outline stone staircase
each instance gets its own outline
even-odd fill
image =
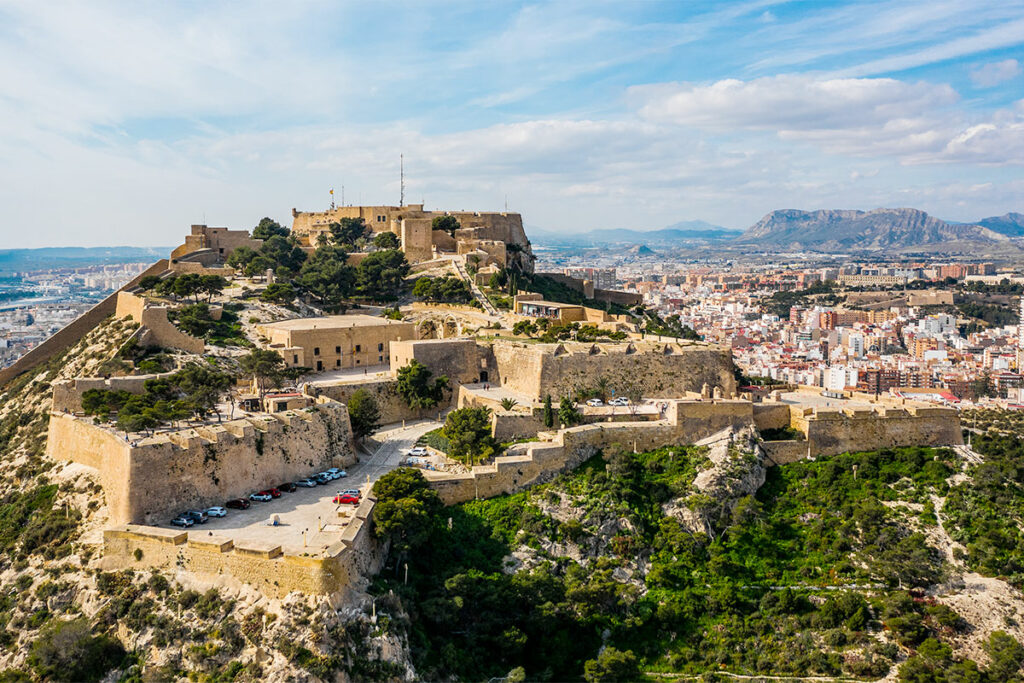
[[[467,284],[474,297],[481,305],[484,311],[490,315],[496,317],[501,317],[500,313],[479,288],[473,278],[471,278],[462,261],[454,258],[452,262],[458,274]]]

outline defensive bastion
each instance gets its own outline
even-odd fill
[[[157,433],[133,442],[114,430],[68,413],[52,412],[48,430],[47,453],[51,458],[76,462],[96,469],[105,493],[113,524],[163,522],[181,510],[222,504],[227,499],[246,496],[250,492],[307,476],[312,472],[332,466],[346,466],[356,461],[346,406],[322,396],[312,408],[271,414],[255,414],[231,421]]]

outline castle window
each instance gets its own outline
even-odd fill
[[[337,359],[336,362],[336,367],[341,367],[341,359]]]
[[[383,355],[380,355],[379,358],[379,362],[383,363]]]
[[[320,356],[320,347],[315,347],[314,350],[314,355],[318,356],[319,354]]]
[[[298,364],[298,358],[297,354],[293,354],[293,364]]]
[[[378,215],[377,218],[377,222],[381,222],[381,223],[386,221],[386,216],[382,215]]]
[[[361,345],[357,344],[355,347],[355,351],[356,353],[361,352]]]
[[[378,350],[379,352],[383,351],[384,347],[384,344],[382,343],[378,343]]]
[[[341,354],[341,348],[340,346],[336,346],[335,353],[337,354]]]

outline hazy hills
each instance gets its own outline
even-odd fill
[[[143,262],[154,262],[161,258],[166,258],[172,248],[166,247],[123,247],[53,247],[33,249],[8,249],[0,250],[0,273],[6,273],[61,268],[84,267],[98,265]]]
[[[881,208],[870,211],[852,210],[825,210],[807,211],[788,209],[772,211],[745,231],[733,230],[702,221],[683,221],[658,230],[599,229],[577,234],[556,233],[535,228],[528,229],[531,239],[538,245],[577,247],[613,244],[672,246],[703,244],[710,248],[756,248],[769,251],[805,250],[814,251],[891,251],[912,250],[986,253],[1001,249],[1019,250],[1015,238],[1024,237],[1024,214],[1014,213],[982,219],[972,224],[946,221],[914,208]]]

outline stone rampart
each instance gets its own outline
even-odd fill
[[[450,398],[455,392],[445,392],[445,399],[438,407],[430,409],[414,409],[409,407],[405,399],[398,392],[396,379],[392,377],[381,379],[371,379],[361,382],[343,382],[333,383],[325,381],[307,384],[306,392],[311,395],[327,397],[346,404],[352,395],[360,389],[366,389],[375,399],[381,413],[380,424],[391,424],[407,420],[413,420],[436,416],[438,411],[446,409],[450,404]]]
[[[752,405],[755,425],[758,430],[773,429],[783,429],[790,426],[791,422],[791,412],[789,404],[779,403],[756,403]]]
[[[491,416],[492,436],[499,443],[512,441],[517,439],[534,437],[546,428],[543,422],[543,417],[532,412],[512,412],[499,409],[493,411]]]
[[[136,525],[123,525],[104,531],[104,561],[108,568],[184,570],[212,583],[219,582],[227,575],[239,582],[250,584],[270,598],[282,598],[291,592],[332,596],[334,604],[342,602],[346,591],[362,577],[379,571],[383,556],[372,535],[372,512],[375,500],[368,496],[359,507],[338,542],[319,552],[302,553],[288,552],[279,545],[234,541],[228,536],[189,537],[188,532]]]
[[[689,392],[699,392],[706,383],[711,388],[720,387],[726,396],[734,395],[736,386],[730,349],[703,343],[673,343],[629,342],[618,344],[595,344],[568,342],[557,344],[532,344],[502,341],[493,343],[493,352],[502,386],[539,400],[549,393],[555,400],[594,387],[601,378],[607,379],[609,390],[621,395],[636,389],[646,398],[677,398]]]
[[[65,351],[72,346],[107,317],[115,313],[119,293],[134,287],[143,278],[150,275],[159,275],[168,269],[168,260],[161,259],[142,272],[117,292],[112,294],[21,357],[12,365],[0,371],[0,387],[15,377],[42,364]]]
[[[47,449],[50,458],[77,462],[97,469],[106,495],[112,523],[154,523],[185,509],[221,505],[227,499],[244,496],[248,493],[305,476],[331,466],[346,466],[356,461],[346,406],[322,397],[313,408],[280,413],[253,415],[242,419],[161,433],[132,443],[108,428],[62,413],[51,413]]]
[[[833,455],[849,451],[860,451],[903,446],[941,446],[963,444],[958,412],[951,408],[909,406],[905,408],[887,407],[838,410],[819,409],[808,414],[803,411],[794,411],[792,426],[806,435],[812,456]]]
[[[143,328],[139,340],[142,345],[178,349],[191,353],[202,354],[205,348],[203,340],[192,336],[178,329],[168,318],[168,308],[151,304],[142,296],[122,290],[118,295],[115,316],[119,318],[130,317]]]

